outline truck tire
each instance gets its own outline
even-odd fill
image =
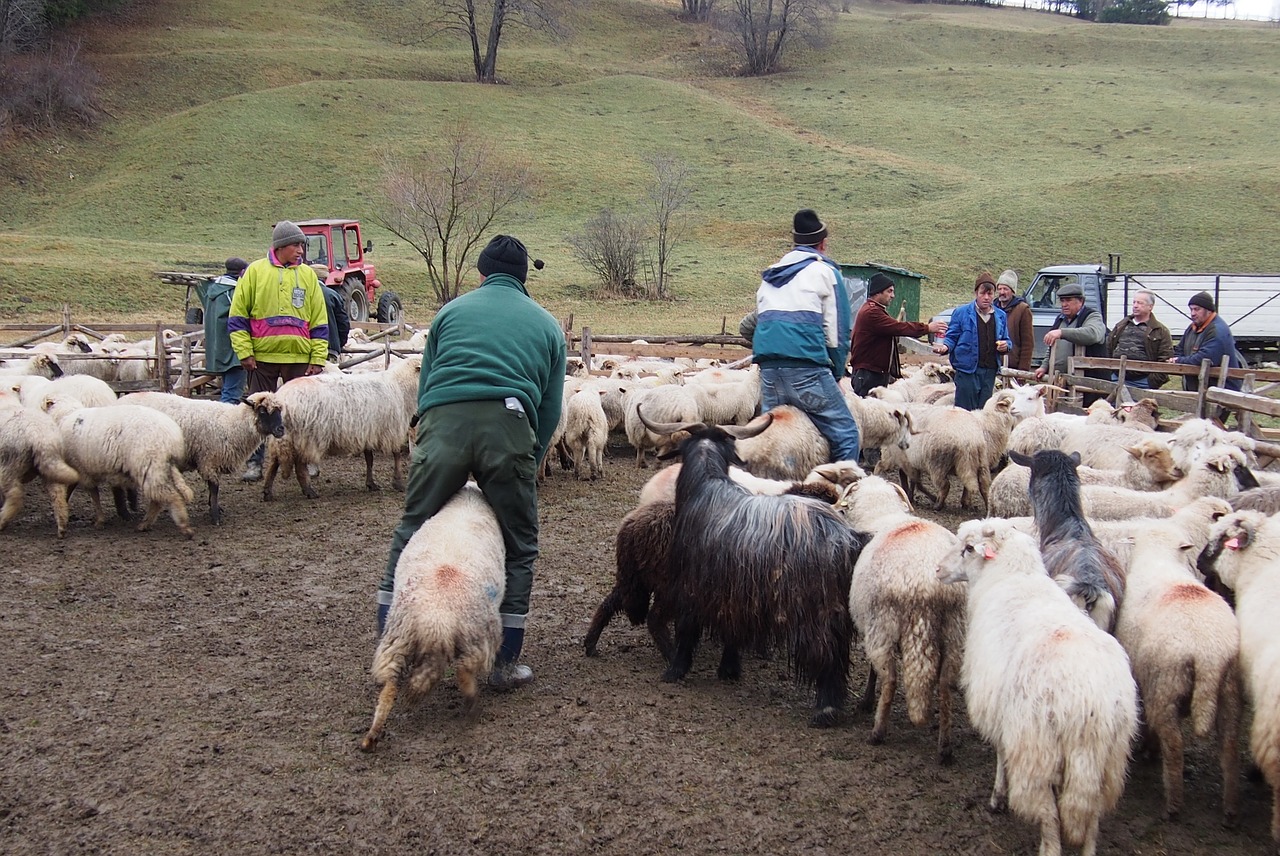
[[[342,289],[343,296],[347,303],[349,321],[353,323],[369,321],[369,303],[363,281],[357,277],[350,277],[343,282]]]
[[[386,291],[380,295],[377,306],[377,321],[381,323],[399,323],[403,316],[403,306],[400,297],[394,291]]]
[[[191,325],[203,324],[204,318],[204,314],[202,309],[198,307],[190,307],[186,310],[185,317],[185,323]]]

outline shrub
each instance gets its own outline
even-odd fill
[[[93,69],[79,59],[77,48],[64,48],[36,54],[19,54],[8,57],[0,68],[0,136],[20,129],[45,130],[76,124],[86,126],[96,123],[102,113],[96,94],[98,78]]]

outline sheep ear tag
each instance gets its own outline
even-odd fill
[[[1234,551],[1240,549],[1240,543],[1238,537],[1233,537],[1224,542],[1223,546]]]
[[[984,551],[983,556],[985,560],[992,560],[996,558],[996,553],[990,545],[984,545]]]

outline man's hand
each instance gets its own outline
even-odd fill
[[[309,364],[304,372],[304,376],[312,376],[320,374],[322,371],[322,366],[315,364]]]
[[[941,355],[947,353],[948,349],[947,345],[944,343],[938,343],[933,345],[931,349],[933,353]]]
[[[1038,380],[1043,379],[1046,373],[1046,368],[1042,365],[1036,369],[1034,373],[1034,377]]]
[[[934,336],[940,336],[945,335],[947,328],[947,323],[942,320],[936,320],[928,323],[927,327],[930,334]]]
[[[1009,349],[1009,344],[1007,340],[997,340],[996,344],[996,348],[998,352],[1002,353],[1006,353]]]
[[[241,365],[246,371],[251,372],[256,370],[256,360],[254,356],[250,355],[240,361]]]
[[[1044,342],[1047,346],[1051,346],[1063,336],[1061,330],[1055,329],[1047,332],[1044,337]]]

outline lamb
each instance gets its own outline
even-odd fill
[[[1274,572],[1280,556],[1280,520],[1254,511],[1238,511],[1222,519],[1215,527],[1201,561],[1234,592],[1240,636],[1240,665],[1253,715],[1250,736],[1251,754],[1273,791],[1271,831],[1275,853],[1280,853],[1280,642],[1275,633],[1275,618],[1280,609],[1280,576]]]
[[[604,450],[608,440],[608,421],[601,403],[603,389],[585,389],[568,397],[564,408],[565,422],[563,441],[573,464],[576,477],[595,479],[603,475]]]
[[[381,489],[373,477],[373,456],[375,452],[390,453],[393,458],[393,488],[404,490],[409,424],[417,410],[417,391],[421,357],[413,356],[396,363],[387,371],[357,375],[316,376],[299,378],[284,385],[275,394],[283,414],[285,437],[268,441],[264,500],[274,500],[274,482],[280,467],[291,465],[304,495],[313,500],[319,495],[312,486],[306,465],[319,463],[326,455],[363,453],[366,464],[366,486],[371,492]]]
[[[646,411],[651,414],[653,419],[666,422],[698,422],[699,407],[692,393],[682,386],[663,385],[652,388],[638,387],[620,387],[624,396],[624,425],[627,439],[636,450],[636,468],[647,468],[646,450],[653,449],[662,454],[674,445],[672,438],[664,437],[647,430],[638,415],[639,406],[643,403]]]
[[[1132,560],[1128,566],[1125,599],[1117,619],[1116,636],[1128,654],[1141,696],[1144,721],[1158,742],[1163,766],[1166,819],[1176,819],[1183,805],[1183,740],[1180,711],[1188,703],[1195,736],[1203,738],[1216,728],[1220,742],[1224,818],[1228,826],[1236,824],[1239,808],[1239,763],[1238,744],[1241,709],[1241,692],[1239,667],[1240,635],[1236,619],[1229,605],[1195,578],[1194,562],[1204,544],[1185,538],[1179,525],[1154,524],[1135,533]]]
[[[53,515],[59,538],[65,537],[69,516],[66,487],[79,482],[79,474],[65,462],[61,445],[61,436],[57,425],[46,412],[25,407],[14,395],[0,393],[0,531],[18,516],[24,504],[24,484],[37,475],[41,477],[49,495]]]
[[[950,475],[955,474],[961,482],[963,489],[961,505],[967,505],[975,494],[980,496],[985,505],[989,488],[989,473],[985,448],[986,438],[983,421],[978,415],[955,407],[912,409],[912,419],[919,431],[906,451],[891,447],[885,448],[876,472],[885,472],[896,467],[904,490],[912,500],[916,490],[921,488],[920,475],[927,473],[936,493],[935,510],[942,510],[950,492]]]
[[[381,739],[387,718],[401,688],[406,685],[412,701],[422,697],[454,667],[467,713],[474,713],[479,680],[490,670],[499,649],[502,632],[498,609],[505,592],[505,547],[497,519],[476,485],[468,483],[411,537],[396,566],[394,595],[372,665],[372,676],[381,687],[371,727],[361,742],[361,750],[372,751]]]
[[[119,403],[149,407],[170,416],[182,430],[185,452],[180,469],[198,471],[208,486],[210,520],[215,525],[222,525],[222,511],[219,500],[221,475],[237,471],[263,440],[269,436],[279,438],[285,435],[281,407],[274,393],[262,392],[253,394],[236,404],[185,398],[177,395],[157,392],[141,392],[123,396]]]
[[[775,643],[785,649],[796,674],[817,684],[817,696],[811,726],[830,727],[838,722],[847,694],[848,668],[853,625],[847,609],[851,570],[868,537],[854,530],[830,507],[805,498],[754,496],[728,478],[728,466],[738,462],[733,440],[766,430],[772,418],[768,413],[759,425],[718,427],[697,423],[655,423],[640,414],[649,430],[666,435],[689,432],[678,448],[684,464],[678,479],[671,564],[676,586],[676,648],[663,680],[673,682],[683,679],[692,665],[695,648],[704,628],[724,645],[717,676],[734,681],[740,676],[739,650],[741,646]]]
[[[898,681],[898,656],[910,720],[917,727],[927,726],[932,718],[931,704],[936,689],[938,704],[938,758],[944,764],[952,759],[951,724],[951,688],[958,674],[964,635],[964,589],[939,582],[934,571],[937,565],[954,547],[956,537],[941,525],[912,516],[909,503],[899,487],[874,476],[852,484],[838,506],[854,526],[873,535],[854,568],[848,605],[872,668],[862,708],[870,709],[876,676],[882,681],[870,743],[881,744],[887,735],[890,710]]]
[[[1029,491],[1033,506],[1043,564],[1049,574],[1078,606],[1104,631],[1110,632],[1124,592],[1124,573],[1115,556],[1098,541],[1085,518],[1081,506],[1079,479],[1076,469],[1080,456],[1045,449],[1029,459],[1011,452],[1011,460],[1031,469]]]
[[[195,497],[177,467],[186,454],[181,430],[173,419],[158,411],[134,405],[88,408],[74,398],[60,395],[46,395],[42,407],[58,423],[65,462],[79,474],[79,484],[89,489],[95,512],[95,526],[101,528],[105,522],[98,487],[104,483],[117,487],[136,487],[148,501],[147,511],[137,527],[138,532],[150,529],[161,510],[167,509],[181,533],[190,539],[194,534],[189,524],[187,505]]]
[[[958,545],[938,569],[939,579],[950,582],[968,581],[967,628],[961,678],[971,723],[996,749],[996,773],[990,804],[993,811],[1009,806],[1019,815],[1040,825],[1040,856],[1059,856],[1063,841],[1081,847],[1082,856],[1095,856],[1100,817],[1115,807],[1123,790],[1130,744],[1137,727],[1137,690],[1122,646],[1077,610],[1064,592],[1048,578],[1034,541],[1004,520],[967,521],[958,529]]]

